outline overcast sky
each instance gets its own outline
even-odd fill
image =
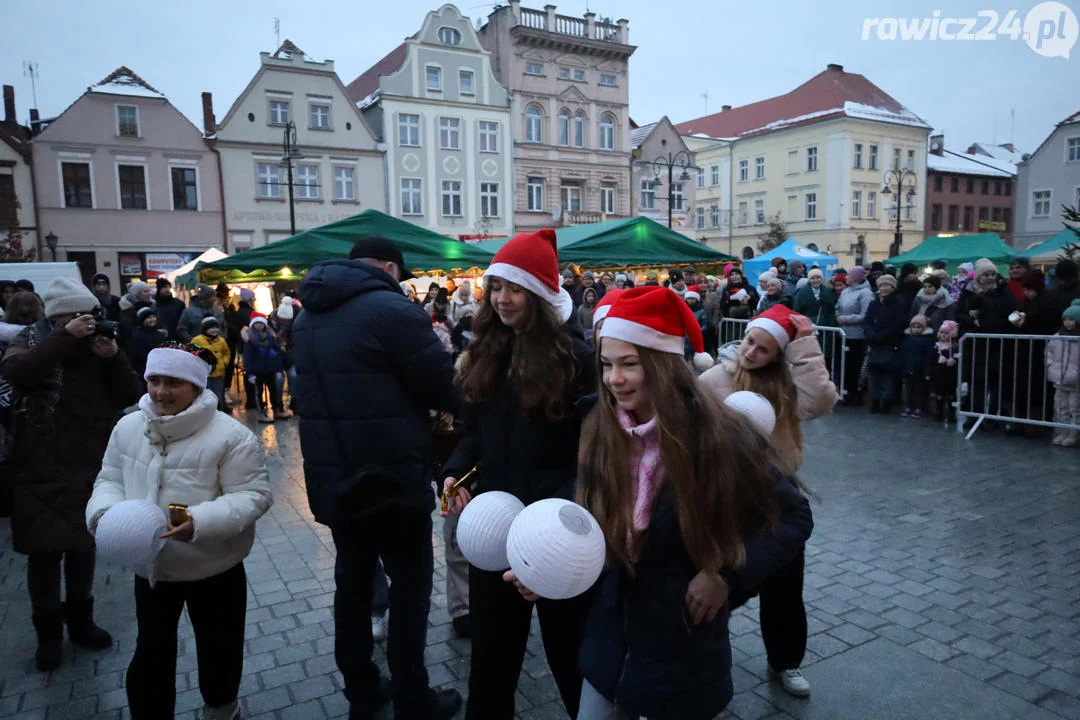
[[[1080,43],[1072,48],[1071,59],[1039,56],[1023,40],[963,41],[890,41],[861,38],[866,17],[930,18],[936,9],[945,16],[976,17],[980,10],[995,10],[1002,18],[1014,8],[1022,21],[1035,1],[1001,0],[1012,5],[952,0],[895,2],[840,0],[828,3],[710,0],[589,0],[590,8],[600,16],[630,19],[630,42],[638,47],[630,66],[631,115],[640,125],[666,114],[676,123],[705,114],[705,91],[710,112],[724,104],[741,105],[785,93],[835,62],[864,75],[944,134],[948,148],[961,151],[974,141],[1003,143],[1013,139],[1019,149],[1031,153],[1059,121],[1080,109]],[[20,118],[26,118],[32,97],[30,79],[23,74],[23,60],[38,62],[37,103],[44,117],[60,113],[88,87],[125,64],[162,92],[195,123],[201,126],[200,92],[212,91],[219,120],[259,67],[258,52],[275,50],[274,17],[280,18],[281,33],[316,59],[332,59],[346,84],[420,27],[426,12],[436,7],[423,0],[323,0],[317,3],[274,0],[221,0],[216,3],[133,2],[113,0],[53,0],[43,3],[3,1],[0,16],[0,82],[15,85]],[[458,8],[475,19],[487,16],[493,5],[463,0]],[[559,13],[579,16],[587,10],[585,0],[558,1]],[[1066,5],[1080,16],[1080,0],[1066,0]],[[541,8],[544,0],[525,0],[524,6]]]

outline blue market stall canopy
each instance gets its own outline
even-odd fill
[[[772,250],[743,262],[744,273],[747,280],[751,283],[756,284],[760,275],[772,266],[772,261],[776,258],[782,258],[790,265],[791,261],[798,259],[805,263],[808,271],[815,263],[821,269],[825,277],[829,278],[839,266],[838,258],[810,249],[798,243],[793,238],[789,238]]]

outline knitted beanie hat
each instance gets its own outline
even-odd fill
[[[211,368],[197,353],[200,349],[194,346],[179,347],[179,343],[175,343],[168,346],[159,347],[150,351],[147,357],[147,362],[144,379],[148,380],[153,376],[171,377],[187,381],[201,389],[205,389]]]
[[[808,279],[812,279],[817,278],[824,279],[823,272],[818,268],[814,268],[809,271],[808,275]]]
[[[849,271],[848,276],[857,284],[861,284],[866,280],[868,272],[864,266],[855,266]]]
[[[897,280],[893,275],[884,274],[879,277],[876,282],[878,289],[885,285],[889,285],[894,289],[896,289],[898,285]]]
[[[1063,312],[1062,316],[1063,320],[1067,318],[1071,319],[1077,322],[1080,322],[1080,299],[1072,301],[1071,305]]]
[[[976,276],[982,275],[986,272],[991,271],[997,272],[997,267],[993,262],[986,258],[981,258],[974,263],[974,272]]]
[[[98,298],[84,285],[80,282],[69,278],[56,278],[50,284],[44,294],[45,317],[50,318],[71,313],[88,313],[99,306]]]

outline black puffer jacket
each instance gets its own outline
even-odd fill
[[[518,407],[517,394],[511,382],[503,382],[487,402],[466,405],[462,418],[466,433],[444,468],[444,477],[459,477],[475,465],[479,465],[477,492],[499,490],[514,494],[527,505],[539,499],[555,497],[570,498],[576,476],[578,449],[583,409],[577,406],[580,400],[595,391],[595,359],[578,326],[572,321],[566,325],[563,339],[574,356],[575,375],[567,401],[569,410],[564,420],[552,421],[527,417]]]
[[[383,271],[356,260],[332,260],[317,264],[306,274],[300,293],[304,308],[293,324],[293,342],[297,380],[296,396],[309,504],[317,522],[333,526],[335,510],[344,510],[353,491],[373,505],[375,497],[431,511],[434,502],[429,473],[432,432],[428,409],[453,409],[455,402],[452,361],[432,329],[430,317],[403,295],[397,282]],[[346,468],[367,478],[367,488],[350,483]],[[342,459],[335,433],[335,424],[347,457]]]
[[[630,714],[646,716],[652,720],[708,720],[723,710],[732,697],[731,654],[728,627],[730,604],[725,604],[715,619],[697,626],[691,624],[685,602],[687,587],[698,572],[683,543],[671,484],[662,485],[654,504],[646,542],[632,578],[625,570],[609,566],[600,578],[579,656],[582,674],[599,693]],[[730,589],[729,599],[743,602],[757,592],[765,579],[791,561],[800,551],[813,530],[812,515],[806,498],[785,478],[774,471],[772,489],[780,511],[777,527],[746,541],[747,562],[736,571],[725,573]]]

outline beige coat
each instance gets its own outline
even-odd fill
[[[796,338],[785,350],[785,360],[789,365],[798,396],[797,417],[801,422],[820,417],[831,411],[838,398],[835,386],[830,380],[828,371],[817,337]],[[699,381],[718,399],[722,401],[733,392],[732,386],[736,363],[735,358],[721,357],[717,365],[700,376]],[[795,475],[801,466],[803,457],[802,448],[790,437],[774,436],[773,440],[777,452],[779,469],[786,474]]]

